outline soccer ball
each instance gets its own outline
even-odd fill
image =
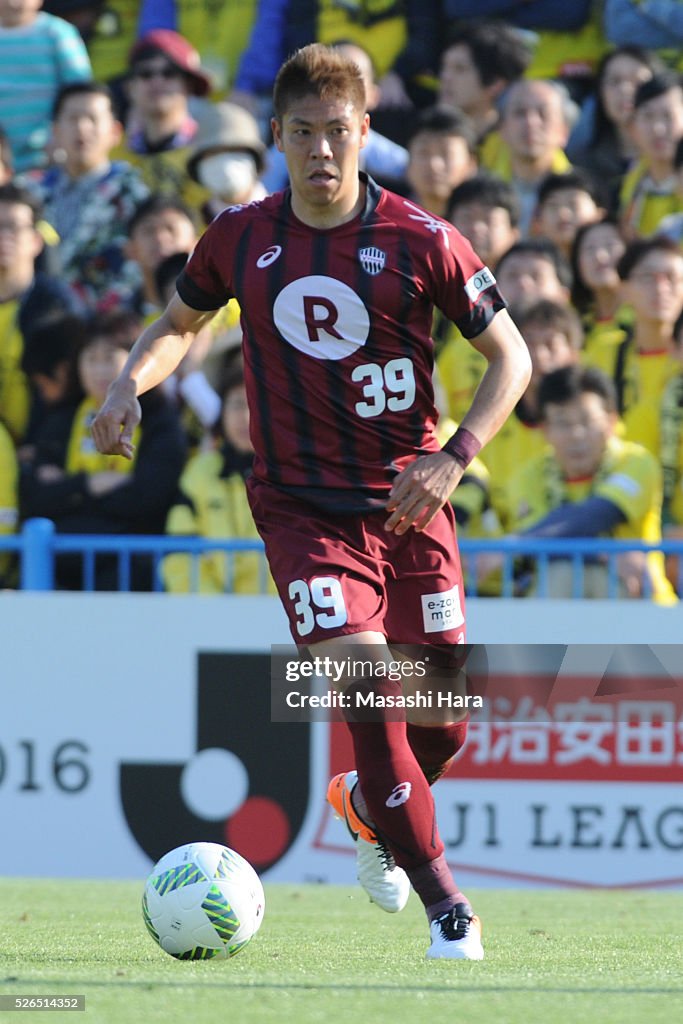
[[[233,850],[216,843],[198,842],[179,847],[168,853],[158,861],[147,880],[142,900],[142,913],[148,931],[161,948],[177,959],[191,960],[232,957],[253,938],[262,923],[265,906],[264,892],[260,879],[250,864]]]

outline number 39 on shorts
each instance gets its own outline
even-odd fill
[[[339,579],[331,576],[322,576],[311,579],[308,583],[301,578],[290,582],[288,590],[289,597],[294,603],[293,610],[297,617],[296,626],[299,636],[304,637],[311,633],[316,625],[324,630],[343,626],[347,621],[347,613]]]

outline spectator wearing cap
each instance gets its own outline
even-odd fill
[[[32,168],[45,166],[47,161],[46,148],[49,136],[51,113],[56,94],[64,84],[90,79],[91,75],[90,63],[83,41],[75,28],[60,18],[41,11],[42,0],[15,0],[0,4],[0,122],[8,136],[16,171],[22,172]]]
[[[190,109],[191,97],[202,99],[210,92],[209,76],[202,70],[198,53],[186,39],[172,30],[158,29],[145,34],[134,46],[130,56],[130,68],[127,86],[130,103],[125,137],[115,155],[136,166],[151,191],[179,196],[189,207],[198,208],[208,199],[208,192],[190,178],[187,172],[187,161],[198,130],[198,123]]]
[[[210,198],[202,209],[207,223],[228,205],[245,204],[265,197],[267,193],[260,179],[265,165],[265,146],[261,138],[256,120],[247,110],[235,104],[224,102],[211,106],[202,119],[190,153],[187,168],[189,176],[209,192]]]

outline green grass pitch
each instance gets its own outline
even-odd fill
[[[265,922],[254,941],[230,961],[177,962],[158,949],[145,931],[140,912],[140,883],[1,879],[0,890],[0,994],[85,994],[86,1011],[69,1017],[81,1024],[345,1024],[618,1024],[675,1024],[683,1020],[683,895],[679,892],[482,890],[468,893],[484,922],[485,962],[426,962],[427,930],[422,910],[414,895],[404,913],[388,916],[369,904],[359,888],[267,885]],[[16,1015],[0,1012],[2,1022],[65,1020],[66,1013],[25,1011]]]

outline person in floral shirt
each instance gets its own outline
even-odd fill
[[[110,307],[140,287],[139,273],[133,264],[126,260],[127,224],[137,205],[150,194],[136,170],[124,161],[110,161],[110,153],[120,140],[122,129],[114,114],[110,92],[106,86],[91,82],[68,85],[58,93],[53,115],[54,165],[31,182],[43,201],[46,218],[60,236],[57,251],[60,275],[90,309]]]

